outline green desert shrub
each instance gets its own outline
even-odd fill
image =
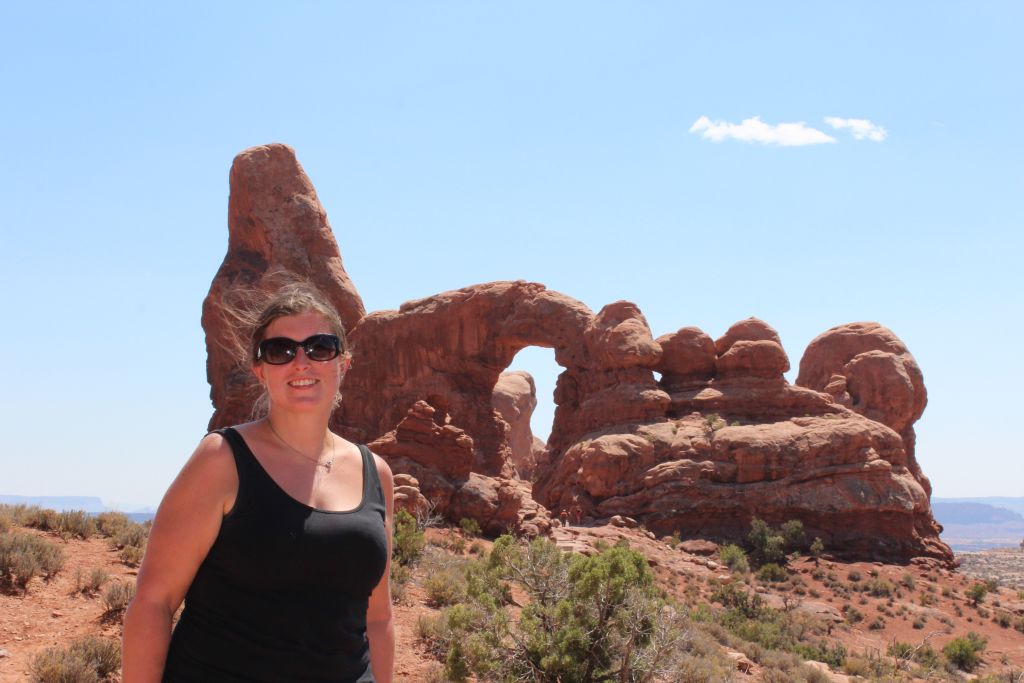
[[[102,568],[94,568],[88,572],[83,572],[81,568],[76,569],[75,580],[76,591],[89,595],[96,595],[100,590],[110,579],[108,572]]]
[[[38,529],[42,531],[57,531],[59,516],[55,510],[42,508],[38,506],[27,506],[22,512],[20,525]]]
[[[442,607],[456,604],[465,598],[466,590],[466,581],[461,567],[449,566],[434,571],[428,572],[423,581],[423,585],[428,604],[434,607]]]
[[[33,683],[98,683],[100,679],[95,669],[86,661],[63,648],[56,647],[49,648],[38,654],[33,658],[30,669]]]
[[[103,536],[109,538],[113,538],[133,524],[133,523],[124,513],[111,511],[108,511],[97,514],[95,518],[98,533]]]
[[[751,558],[757,566],[769,563],[779,563],[785,561],[785,538],[776,530],[771,528],[767,523],[760,519],[754,518],[751,524],[751,528],[746,539]]]
[[[509,536],[499,537],[487,558],[470,561],[465,565],[466,599],[445,609],[436,628],[423,628],[442,662],[449,680],[526,680],[547,682],[584,683],[613,680],[651,680],[656,673],[680,681],[684,670],[700,672],[695,680],[720,680],[729,669],[714,652],[710,661],[702,663],[694,654],[698,643],[707,641],[696,636],[684,614],[662,597],[645,558],[624,544],[599,548],[595,556],[566,554],[545,538],[522,545]],[[517,621],[509,617],[505,607],[510,601],[509,583],[517,583],[528,596]]]
[[[477,537],[481,535],[482,531],[480,524],[476,519],[470,518],[462,518],[459,523],[460,528],[467,537]]]
[[[103,593],[102,600],[106,616],[118,616],[124,612],[135,595],[135,583],[118,581],[110,583]]]
[[[727,422],[716,413],[711,413],[704,417],[703,423],[703,427],[706,433],[710,435],[727,426]]]
[[[143,560],[145,553],[144,549],[140,547],[132,545],[127,545],[120,549],[119,553],[119,557],[122,563],[130,567],[138,566]]]
[[[780,532],[784,539],[786,549],[789,551],[801,550],[807,548],[807,543],[806,534],[802,522],[798,520],[790,520],[783,523],[780,528]]]
[[[390,566],[390,579],[389,584],[391,596],[391,600],[393,604],[405,604],[407,596],[407,587],[409,582],[412,577],[412,572],[409,567],[392,562]]]
[[[985,648],[987,640],[973,631],[968,633],[966,637],[959,637],[949,642],[943,649],[943,653],[949,662],[961,670],[971,672],[980,662],[980,654]]]
[[[729,544],[720,548],[719,555],[720,562],[725,565],[733,572],[746,573],[749,569],[749,565],[746,554],[742,548],[734,544]]]
[[[16,586],[24,590],[33,577],[39,575],[49,580],[61,570],[65,562],[64,551],[57,544],[31,533],[0,533],[0,583]]]
[[[757,573],[758,580],[765,582],[782,582],[787,580],[788,576],[787,571],[775,563],[766,563],[760,567]]]
[[[58,512],[57,523],[55,531],[63,538],[70,538],[75,537],[83,539],[87,539],[93,536],[97,530],[96,523],[93,517],[84,511],[77,510]]]
[[[842,610],[848,623],[855,624],[863,620],[864,616],[861,612],[851,605],[845,605]]]
[[[49,648],[36,655],[31,664],[32,680],[36,683],[92,683],[109,679],[119,670],[121,663],[120,644],[116,641],[90,635],[75,640],[66,647],[57,647]]]
[[[802,523],[798,520],[790,520],[784,523],[778,528],[772,527],[759,518],[754,518],[751,523],[751,528],[746,537],[747,545],[751,559],[759,566],[768,563],[784,564],[786,560],[786,553],[808,548],[805,531]],[[819,554],[823,547],[819,542],[817,550]]]
[[[975,583],[967,590],[967,595],[973,605],[978,605],[983,602],[985,597],[989,591],[989,587],[984,583]]]
[[[395,515],[394,522],[393,557],[399,564],[408,565],[415,563],[422,554],[425,546],[425,535],[418,527],[416,519],[406,511],[402,510]]]
[[[917,647],[913,657],[914,661],[922,666],[933,670],[941,668],[941,659],[938,653],[929,644],[925,643]]]
[[[815,537],[814,541],[810,545],[808,549],[809,555],[814,559],[816,564],[823,553],[825,549],[824,543],[820,537]]]
[[[848,657],[844,662],[841,668],[843,672],[849,676],[854,676],[862,678],[868,678],[880,676],[885,668],[884,664],[878,657]]]
[[[144,525],[129,521],[127,525],[116,529],[110,537],[112,546],[119,549],[130,546],[140,548],[144,547],[148,537],[149,529],[146,525]]]
[[[869,594],[874,597],[887,597],[892,596],[895,591],[895,587],[890,581],[877,578],[873,578],[866,583],[866,589]]]

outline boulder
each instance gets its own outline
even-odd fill
[[[584,333],[584,341],[595,366],[606,370],[634,367],[655,367],[663,354],[661,348],[654,340],[645,318],[634,303],[626,301],[617,301],[604,307],[591,321]]]
[[[789,361],[776,331],[766,323],[756,318],[751,318],[736,323],[721,337],[715,341],[716,358],[715,365],[717,375],[741,375],[750,377],[780,379],[790,368]]]
[[[927,395],[921,371],[905,344],[890,330],[875,322],[858,322],[834,327],[812,340],[802,357],[796,383],[800,386],[828,393],[857,412],[887,425],[902,434],[922,415],[927,402]]]
[[[803,354],[796,383],[800,386],[829,394],[835,401],[869,418],[887,425],[902,436],[909,458],[909,465],[915,476],[930,495],[930,483],[917,463],[913,425],[922,415],[927,403],[927,394],[921,370],[905,344],[889,329],[875,322],[857,322],[834,327],[813,339]]]
[[[704,556],[717,556],[719,552],[719,545],[710,541],[698,539],[694,539],[681,542],[678,547],[683,551],[693,555]]]
[[[682,327],[676,332],[661,336],[655,341],[662,349],[662,357],[654,369],[662,374],[661,386],[669,391],[690,386],[694,384],[702,385],[714,376],[716,368],[716,354],[714,341],[698,327]]]
[[[429,512],[430,508],[430,503],[421,493],[418,480],[408,474],[398,472],[394,477],[394,504],[395,512],[403,510],[416,517]]]

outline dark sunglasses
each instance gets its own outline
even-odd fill
[[[309,360],[321,362],[326,362],[338,357],[341,351],[340,339],[336,336],[328,334],[316,334],[300,342],[284,337],[267,338],[259,343],[256,353],[256,360],[273,365],[285,365],[292,361],[297,355],[297,350],[300,346]]]

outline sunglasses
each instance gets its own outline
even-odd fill
[[[296,357],[298,347],[302,348],[307,359],[313,361],[324,362],[332,360],[338,357],[341,351],[340,339],[336,336],[328,334],[316,334],[300,342],[284,337],[278,337],[266,339],[260,342],[256,351],[256,360],[273,365],[286,365]]]

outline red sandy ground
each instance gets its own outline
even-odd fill
[[[989,639],[980,674],[1024,670],[1024,633],[1001,627],[992,619],[1001,609],[1013,615],[1014,620],[1024,616],[1024,602],[1017,593],[1021,588],[1002,588],[986,597],[983,606],[991,615],[983,619],[968,603],[964,592],[975,581],[960,572],[914,565],[897,566],[868,563],[821,562],[821,569],[847,585],[849,572],[858,570],[866,582],[872,570],[897,585],[908,572],[915,580],[915,590],[907,590],[887,608],[895,614],[903,604],[909,610],[905,616],[884,616],[878,611],[888,600],[868,597],[863,605],[859,594],[841,598],[811,576],[815,566],[811,560],[796,560],[791,566],[806,584],[807,595],[798,596],[769,589],[764,593],[770,604],[782,606],[783,595],[791,602],[820,610],[841,609],[848,602],[864,615],[864,620],[851,627],[838,623],[830,636],[844,644],[852,654],[882,653],[895,640],[917,644],[931,634],[929,642],[936,651],[953,638],[974,630]],[[48,647],[65,644],[76,637],[91,633],[117,639],[122,631],[119,621],[104,620],[101,598],[74,593],[75,572],[79,567],[85,575],[95,567],[103,567],[114,580],[134,580],[136,571],[121,564],[105,539],[95,538],[86,541],[72,540],[64,545],[67,561],[63,570],[49,583],[34,578],[26,592],[0,593],[0,683],[30,680],[29,668],[32,656]],[[648,537],[642,530],[607,527],[584,528],[556,529],[555,540],[565,549],[582,549],[599,539],[612,543],[621,537],[647,556],[663,586],[682,598],[688,586],[694,586],[705,601],[710,592],[708,579],[728,576],[726,571],[716,565],[717,558],[692,555]],[[414,635],[419,615],[438,613],[428,606],[416,573],[406,588],[404,601],[395,605],[397,681],[422,681],[438,666]],[[437,542],[457,536],[456,531],[430,529],[427,537]],[[869,630],[868,625],[880,614],[886,621],[883,630]],[[914,616],[923,613],[928,619],[924,629],[913,629]],[[936,603],[924,608],[919,604],[921,594],[932,596]],[[756,667],[751,676],[737,675],[737,680],[759,680]],[[957,592],[943,598],[943,587]]]

